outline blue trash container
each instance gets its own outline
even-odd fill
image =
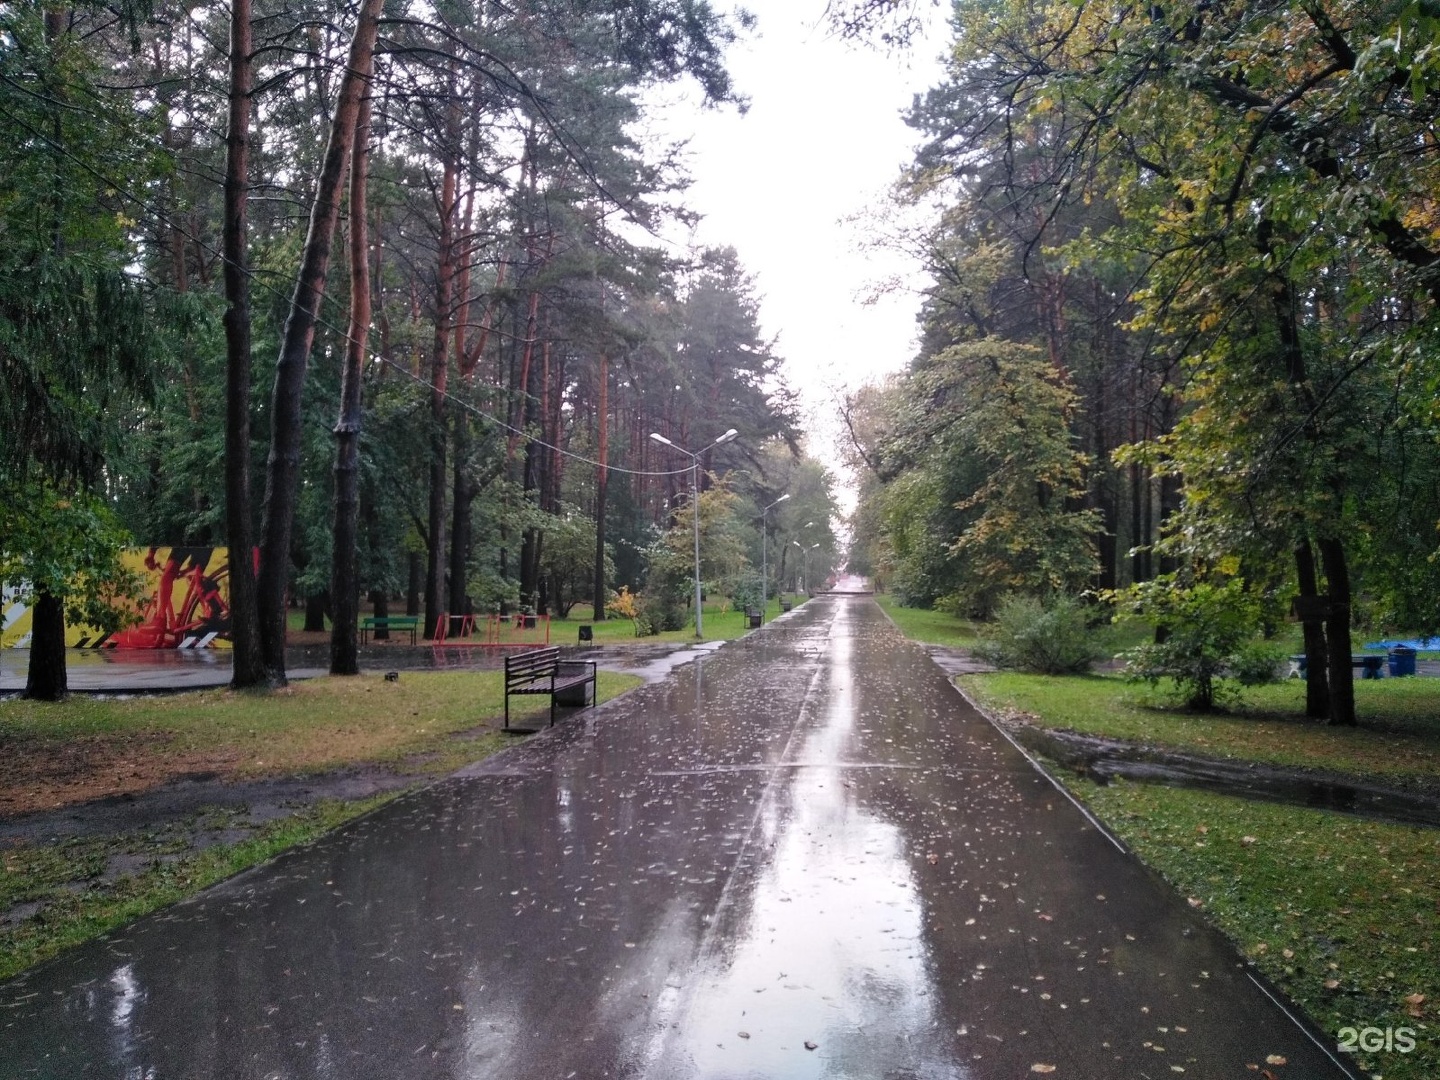
[[[1388,650],[1388,665],[1389,673],[1392,677],[1416,675],[1416,650],[1407,646],[1400,645]]]

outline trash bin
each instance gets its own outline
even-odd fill
[[[1416,650],[1407,646],[1400,645],[1388,650],[1388,665],[1389,673],[1392,677],[1416,675]]]
[[[762,616],[760,612],[756,611],[748,611],[747,614],[749,628],[752,629],[760,628],[762,624]]]
[[[582,625],[578,626],[578,640],[581,642],[591,642],[593,639],[593,630],[591,625]]]

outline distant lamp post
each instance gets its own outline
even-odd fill
[[[812,594],[813,584],[810,580],[811,576],[809,570],[809,553],[817,549],[822,545],[818,542],[812,544],[808,550],[804,553],[805,557],[804,568],[806,581],[810,587],[803,590],[808,598]]]
[[[797,591],[804,593],[804,567],[803,564],[797,576]],[[797,540],[792,538],[790,543],[797,548],[803,558],[805,554],[806,548]],[[815,521],[809,521],[800,526],[801,531],[811,528],[815,525]]]
[[[762,620],[768,604],[768,576],[767,553],[768,545],[767,522],[768,510],[790,498],[790,493],[782,495],[762,510],[762,603],[761,608]]]
[[[699,457],[708,450],[733,440],[738,436],[738,430],[731,428],[711,443],[694,453],[684,449],[659,433],[651,432],[649,438],[684,454],[692,460],[692,501],[694,508],[694,600],[695,606],[696,640],[703,638],[703,622],[700,559],[699,477]]]

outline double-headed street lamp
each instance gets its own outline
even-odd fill
[[[768,510],[790,498],[790,493],[782,495],[762,510],[762,603],[761,608],[762,620],[768,604],[768,579],[767,550],[768,546],[767,523]]]
[[[684,449],[658,433],[652,432],[648,437],[690,457],[692,464],[692,502],[694,506],[694,592],[696,631],[697,640],[703,637],[700,554],[699,481],[700,456],[708,450],[737,438],[738,430],[731,428],[711,443],[694,453]]]
[[[809,575],[808,564],[810,552],[817,549],[822,545],[818,542],[811,544],[808,548],[796,540],[792,539],[791,544],[797,548],[803,560],[800,570],[799,591],[807,596],[810,594],[805,585]],[[807,526],[814,523],[807,523]]]

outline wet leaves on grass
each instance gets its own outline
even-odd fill
[[[1440,970],[1440,830],[1377,823],[1336,814],[1157,786],[1119,783],[1104,787],[1078,782],[1075,789],[1109,826],[1215,921],[1268,976],[1295,998],[1334,1037],[1343,1028],[1411,1028],[1417,1035],[1413,1052],[1358,1056],[1357,1064],[1394,1080],[1431,1080],[1440,1074],[1440,1034],[1429,1006]],[[1195,839],[1199,824],[1207,825],[1205,847],[1196,848]]]

